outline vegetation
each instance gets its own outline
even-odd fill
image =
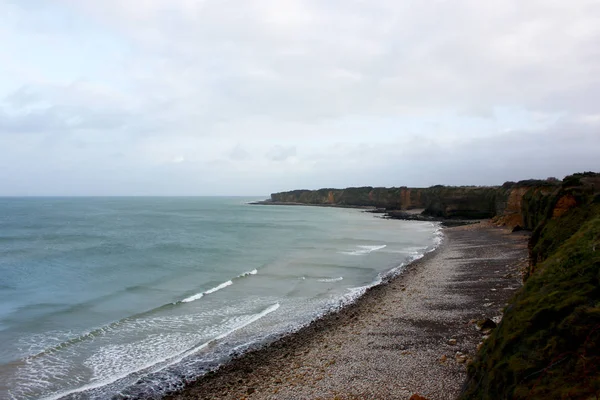
[[[299,190],[271,194],[271,200],[277,202],[297,203],[318,205],[331,204],[347,206],[368,206],[393,210],[412,208],[424,208],[427,215],[450,218],[456,217],[465,218],[490,218],[496,214],[497,187],[481,187],[469,186],[457,187],[437,185],[429,188],[411,188],[401,187],[383,188],[363,187],[340,189]]]
[[[469,367],[469,378],[462,399],[535,399],[542,398],[587,399],[600,398],[600,219],[599,174],[583,175],[579,174],[565,179],[562,186],[550,193],[539,190],[528,193],[529,198],[522,204],[530,222],[540,220],[530,240],[531,271],[523,287],[506,308],[503,320],[484,344],[475,360]],[[565,203],[569,209],[560,209]]]

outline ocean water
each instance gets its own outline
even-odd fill
[[[0,198],[0,399],[57,399],[156,398],[249,348],[272,340],[356,299],[365,289],[400,271],[404,265],[434,248],[440,241],[439,226],[425,222],[384,220],[356,209],[248,205],[246,198]]]

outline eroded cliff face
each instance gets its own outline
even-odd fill
[[[564,182],[555,179],[543,180],[529,180],[517,182],[508,182],[501,186],[491,187],[482,187],[468,186],[464,187],[436,186],[425,188],[394,187],[390,188],[361,187],[340,189],[299,190],[271,194],[271,201],[285,203],[371,207],[394,210],[424,209],[424,215],[446,218],[479,219],[495,217],[497,224],[512,228],[517,227],[532,230],[546,219],[558,218],[572,208],[580,204],[579,198],[583,195],[573,188],[577,187],[589,194],[600,187],[600,178],[598,174],[588,173],[568,176]]]
[[[507,190],[506,201],[502,201],[501,197],[497,200],[496,209],[496,214],[498,218],[497,222],[502,225],[506,225],[511,227],[520,226],[524,226],[522,210],[522,201],[524,196],[530,188],[526,186],[517,186]]]
[[[406,187],[392,188],[385,188],[363,187],[340,189],[298,190],[271,194],[271,202],[319,205],[331,205],[381,208],[388,210],[398,210],[425,209],[424,213],[431,216],[447,218],[490,218],[503,213],[508,208],[514,216],[515,225],[521,224],[520,205],[522,195],[530,188],[478,187],[460,187],[435,186],[427,188],[410,188]],[[504,224],[512,223],[512,219],[507,219]]]

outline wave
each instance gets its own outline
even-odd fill
[[[67,339],[49,347],[35,352],[26,356],[27,359],[35,359],[45,355],[50,354],[86,340],[92,340],[96,337],[101,335],[122,325],[138,318],[152,314],[158,311],[174,307],[181,303],[185,303],[192,302],[201,298],[205,295],[210,294],[229,286],[233,284],[233,280],[229,280],[215,287],[203,292],[195,294],[175,303],[168,303],[150,310],[132,315],[100,327],[95,328],[87,332],[80,333],[76,336]],[[85,309],[89,307],[89,303],[82,303],[67,308],[63,310],[58,310],[61,312],[72,312],[79,309]],[[125,292],[140,290],[155,290],[139,285],[128,287],[123,290]],[[256,274],[259,272],[255,269],[238,276],[238,278]],[[59,306],[60,304],[47,303],[41,306]],[[40,305],[32,305],[29,307],[37,307]]]
[[[256,275],[258,272],[258,270],[256,269],[251,270],[253,271],[249,271],[239,275],[238,276],[237,278],[240,278],[252,275]]]
[[[201,298],[205,295],[211,294],[220,290],[233,284],[232,279],[221,284],[206,291],[193,295],[182,300],[181,301],[181,302],[186,303],[191,302],[197,300]]]
[[[106,380],[85,385],[78,388],[69,390],[56,394],[45,397],[41,400],[57,400],[72,394],[79,393],[99,388],[113,383],[130,375],[150,368],[159,364],[165,364],[151,371],[151,373],[157,373],[171,366],[180,362],[187,357],[213,344],[217,341],[225,338],[237,331],[247,326],[269,314],[275,311],[281,306],[279,302],[268,307],[259,313],[252,315],[247,319],[241,323],[227,331],[218,335],[212,339],[208,341],[177,354],[166,357],[159,360],[155,360],[132,371],[108,378]]]
[[[338,277],[336,278],[326,278],[318,279],[319,282],[334,282],[343,280],[343,277]]]
[[[357,256],[366,255],[372,252],[380,250],[388,246],[386,245],[359,245],[356,250],[340,252],[342,254]]]
[[[443,231],[443,227],[441,223],[437,223],[436,229],[434,232],[434,245],[433,249],[437,248],[443,241],[444,235]]]
[[[203,292],[198,293],[181,300],[182,303],[192,302],[201,298],[206,295],[211,294],[233,284],[233,280],[229,280],[215,287],[210,289]],[[245,272],[232,279],[238,279],[257,274],[258,270],[254,268],[253,270]]]
[[[216,287],[210,289],[204,292],[204,294],[210,294],[229,286],[233,284],[234,283],[230,280],[221,284]]]

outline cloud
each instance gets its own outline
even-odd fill
[[[230,151],[229,155],[232,160],[244,160],[249,158],[250,154],[239,144],[238,144]]]
[[[284,147],[278,145],[273,147],[267,152],[266,156],[269,160],[276,161],[283,161],[287,160],[292,157],[296,156],[297,151],[295,146]]]
[[[266,193],[284,188],[373,184],[490,183],[532,175],[563,175],[581,168],[599,169],[593,151],[600,151],[597,135],[600,94],[600,4],[594,0],[555,1],[539,0],[484,2],[469,0],[419,2],[316,0],[150,0],[142,2],[62,0],[40,6],[31,2],[1,2],[0,11],[7,18],[0,31],[5,47],[0,54],[0,144],[8,155],[0,159],[0,169],[21,169],[22,182],[32,182],[27,190],[0,174],[0,193],[35,192],[36,178],[43,170],[48,182],[76,181],[74,171],[100,181],[107,194],[136,189],[137,193]]]
[[[135,40],[154,61],[157,56],[184,81],[192,80],[198,90],[208,89],[215,104],[227,102],[236,115],[261,113],[287,118],[307,118],[334,117],[353,113],[396,114],[442,107],[490,107],[519,99],[524,106],[542,109],[563,107],[584,96],[596,97],[598,82],[590,75],[598,72],[598,56],[595,52],[597,2],[581,0],[568,7],[541,1],[490,3],[463,1],[453,2],[419,2],[408,6],[392,1],[323,3],[314,1],[201,2],[179,1],[171,2],[153,1],[134,8],[117,3],[82,3],[86,10]],[[115,13],[105,15],[108,7]]]
[[[80,130],[112,130],[125,127],[134,117],[133,112],[119,102],[117,95],[110,92],[104,88],[78,81],[67,85],[25,85],[13,92],[8,94],[0,104],[0,133],[37,133],[68,132]]]

